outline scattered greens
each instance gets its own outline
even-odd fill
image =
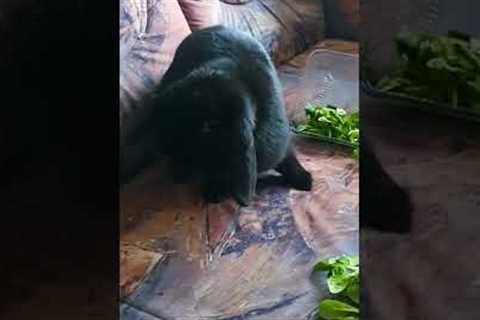
[[[390,75],[380,80],[377,85],[380,90],[394,92],[435,102],[445,103],[455,107],[461,106],[480,111],[480,46],[478,41],[472,40],[466,35],[452,32],[447,36],[438,36],[426,33],[403,32],[398,34],[395,41],[399,64],[395,71]]]
[[[325,106],[317,105],[308,105],[305,109],[307,119],[306,123],[299,125],[296,129],[297,133],[310,137],[351,147],[354,149],[353,156],[358,160],[359,134],[359,116],[358,112],[347,114],[347,112],[341,108],[329,105]]]
[[[331,296],[321,301],[320,302],[316,314],[318,320],[359,320],[359,300],[360,296],[359,287],[359,261],[358,257],[341,256],[320,261],[314,267],[313,272],[325,272],[327,276],[327,285]]]

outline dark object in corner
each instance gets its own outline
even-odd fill
[[[409,232],[411,228],[411,213],[413,209],[410,198],[406,191],[399,186],[385,171],[365,138],[361,136],[360,161],[360,227],[374,229],[382,232],[405,233]]]
[[[144,118],[139,120],[136,132],[122,154],[121,161],[127,161],[130,172],[121,177],[123,183],[154,161],[159,153],[166,155],[172,160],[177,170],[189,169],[188,176],[199,176],[203,189],[204,197],[207,202],[218,202],[231,196],[241,205],[248,205],[255,193],[258,174],[274,169],[281,173],[289,186],[302,190],[311,190],[312,176],[298,163],[290,138],[290,128],[285,112],[281,85],[272,61],[260,43],[249,35],[220,26],[195,31],[181,43],[177,50],[173,61],[155,92],[145,102],[147,112]]]

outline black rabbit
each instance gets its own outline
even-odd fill
[[[241,205],[248,205],[254,195],[258,174],[275,168],[291,187],[302,190],[311,190],[312,177],[298,162],[290,139],[291,133],[284,107],[281,85],[270,57],[259,42],[247,34],[220,26],[216,26],[193,32],[178,47],[173,61],[161,82],[146,102],[147,111],[139,123],[130,145],[124,148],[124,160],[129,162],[123,166],[130,168],[125,177],[130,177],[154,159],[157,153],[167,154],[173,160],[177,170],[190,177],[193,173],[200,173],[206,202],[217,202],[231,196]]]

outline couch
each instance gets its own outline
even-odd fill
[[[315,183],[311,192],[301,192],[273,185],[261,188],[250,207],[240,209],[233,201],[204,205],[195,185],[175,184],[170,181],[168,166],[160,162],[139,175],[120,191],[120,315],[123,320],[152,319],[305,319],[318,302],[318,296],[308,280],[312,262],[321,257],[343,254],[358,254],[358,167],[349,154],[337,148],[299,139],[296,143],[299,159],[312,174]],[[120,111],[121,143],[125,143],[142,111],[138,102],[162,77],[174,54],[175,48],[192,30],[220,23],[247,31],[262,42],[275,62],[283,87],[288,117],[292,123],[302,121],[304,104],[313,101],[333,103],[353,109],[358,108],[358,47],[357,42],[358,2],[348,0],[153,0],[148,2],[121,0],[121,44]]]

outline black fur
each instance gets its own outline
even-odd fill
[[[373,229],[384,232],[406,233],[410,231],[412,220],[411,214],[413,207],[409,196],[406,191],[397,184],[385,171],[365,138],[361,136],[361,142],[360,161],[361,165],[360,170],[360,202],[361,206],[360,215],[360,226]]]
[[[129,147],[125,148],[125,160],[131,162],[126,166],[132,169],[125,176],[131,177],[155,158],[157,152],[164,153],[173,159],[178,171],[188,170],[200,174],[206,202],[217,202],[231,196],[241,205],[248,205],[256,191],[257,175],[271,169],[278,169],[289,185],[297,189],[311,190],[312,177],[298,162],[291,144],[289,124],[285,112],[281,86],[272,61],[260,43],[246,34],[218,26],[194,32],[181,43],[171,64],[160,84],[146,103],[147,116],[140,121]],[[189,171],[183,176],[191,176]]]

